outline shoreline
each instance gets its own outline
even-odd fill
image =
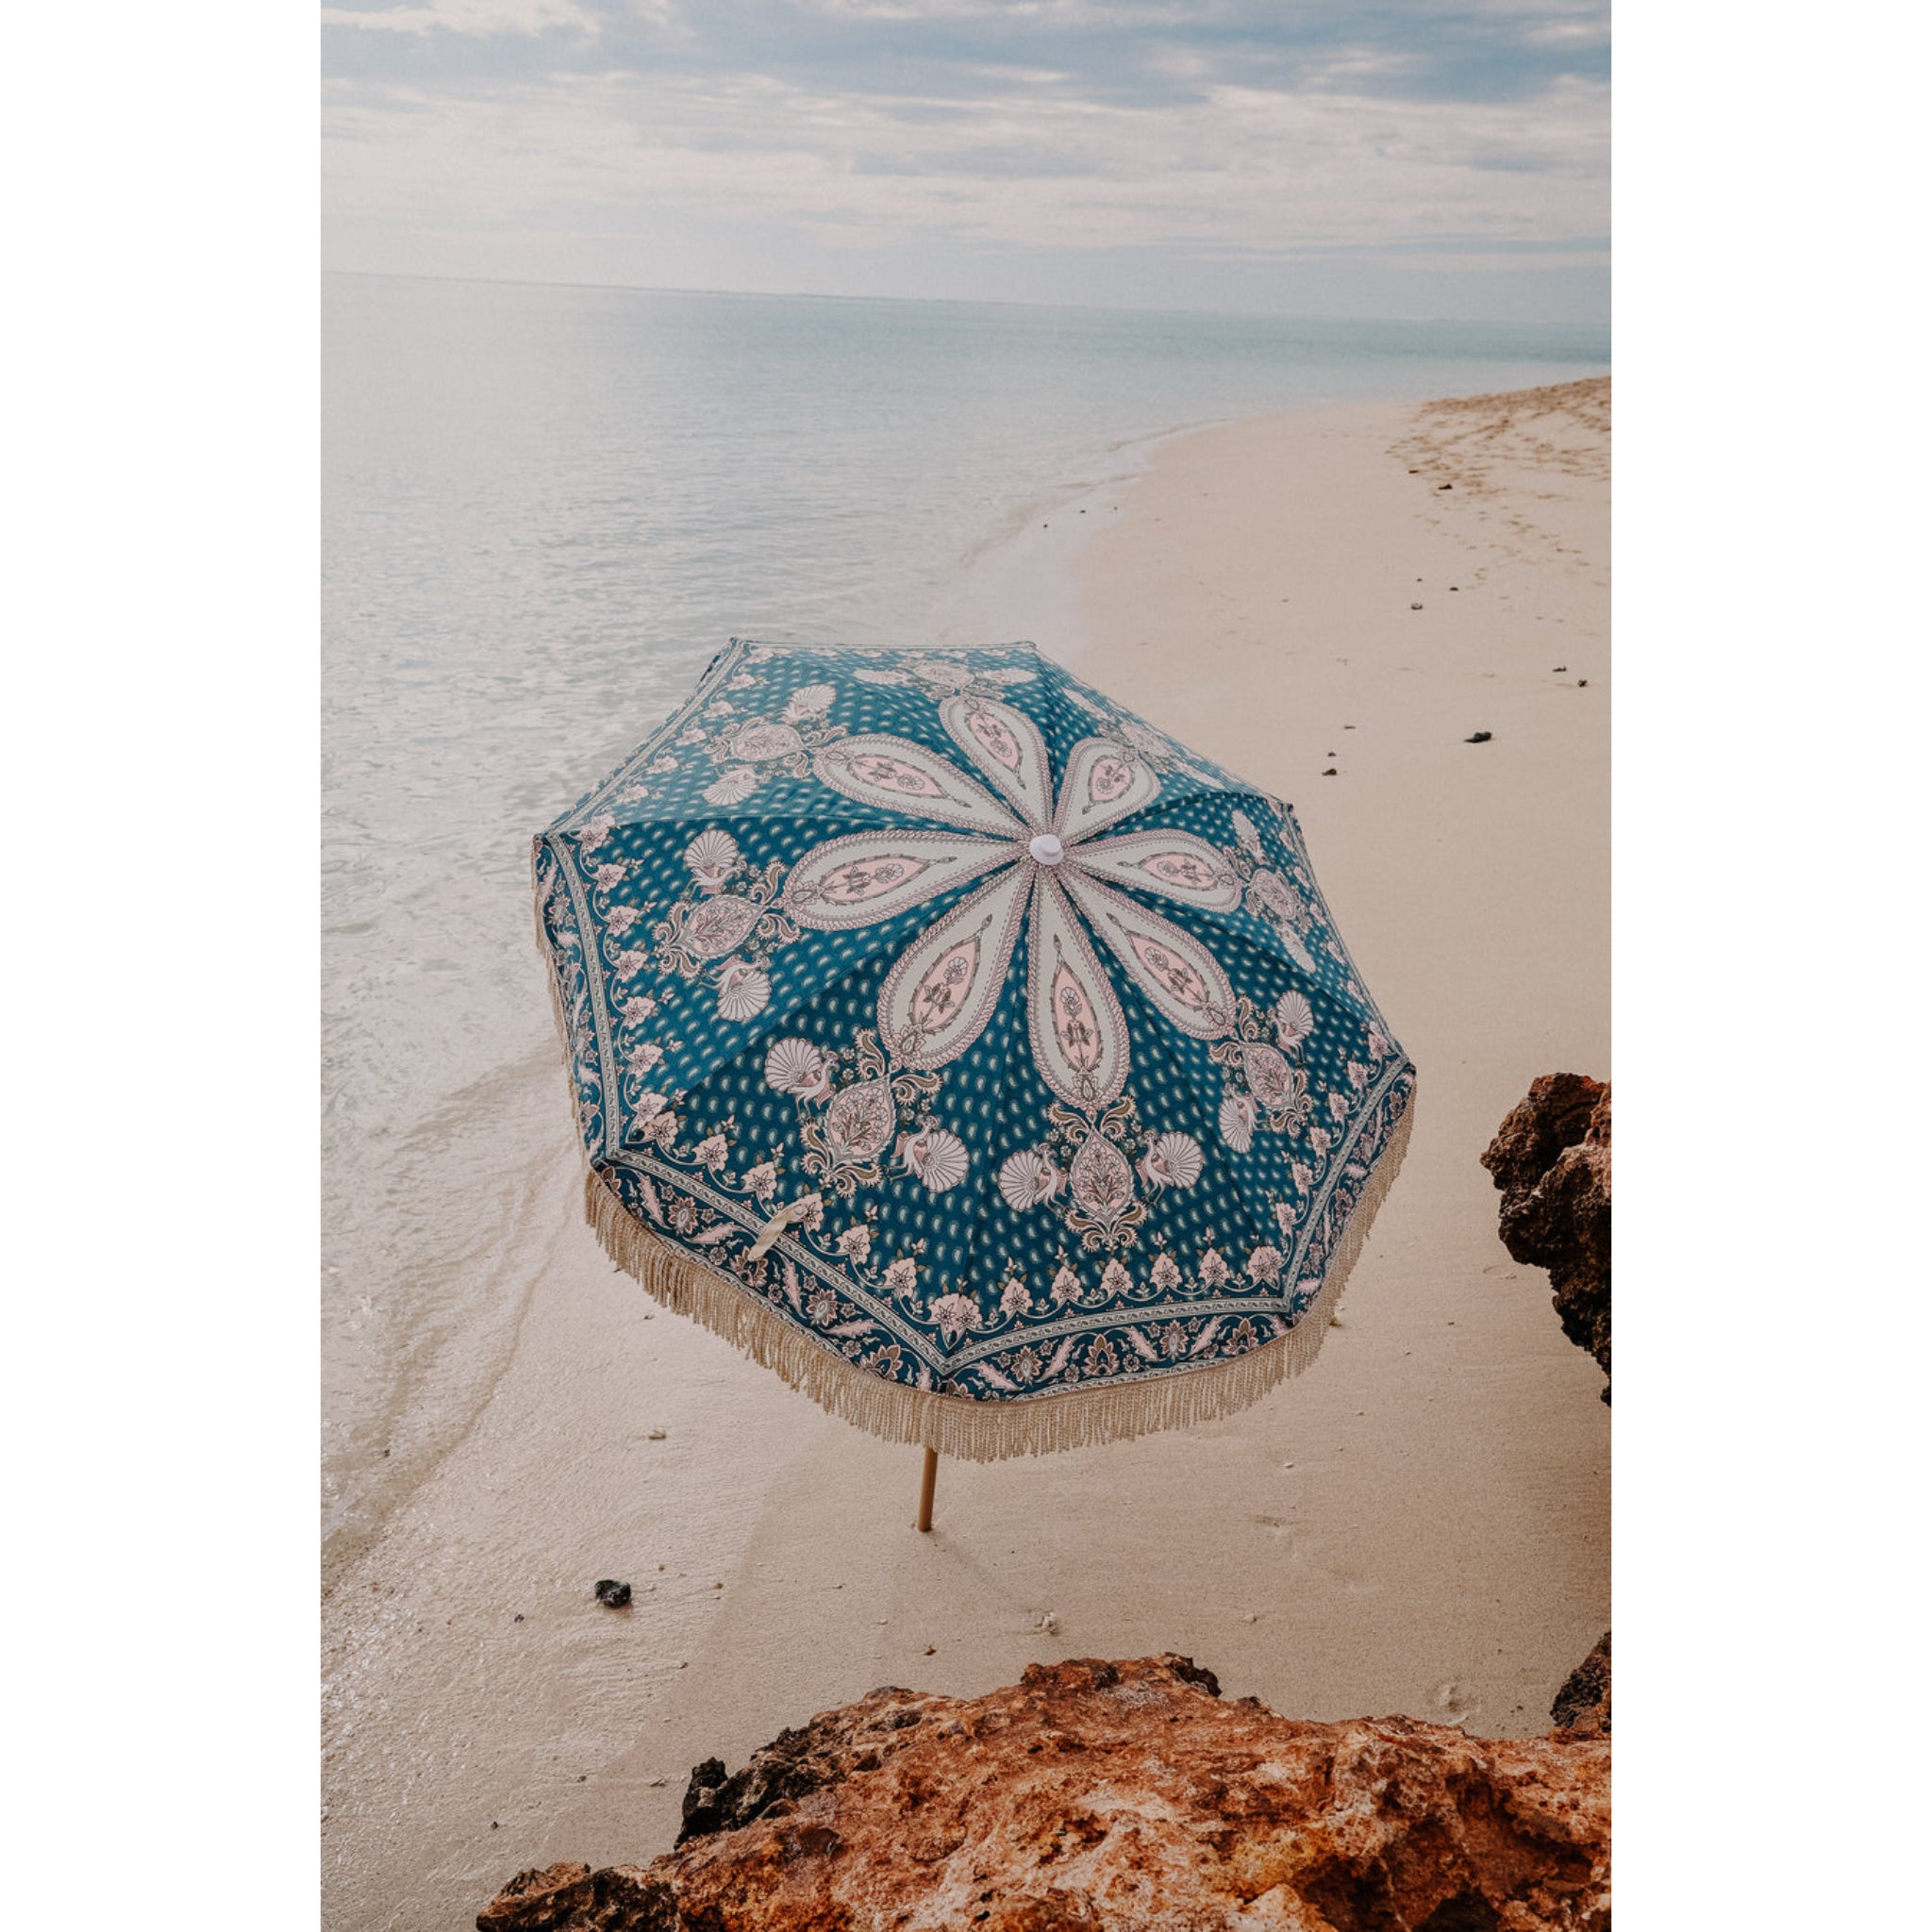
[[[1541,1274],[1511,1263],[1495,1237],[1495,1194],[1475,1158],[1535,1073],[1608,1073],[1602,500],[1587,423],[1567,442],[1458,400],[1324,408],[1161,433],[1129,475],[1080,486],[964,557],[961,579],[936,598],[935,644],[1020,637],[1295,804],[1340,927],[1420,1070],[1424,1095],[1407,1165],[1376,1224],[1319,1364],[1249,1409],[1213,1424],[1031,1460],[947,1467],[934,1535],[908,1531],[917,1454],[841,1424],[709,1334],[658,1309],[599,1255],[569,1190],[539,1238],[556,1256],[520,1315],[509,1360],[462,1436],[337,1574],[325,1638],[326,1923],[346,1932],[462,1925],[512,1870],[565,1857],[623,1863],[669,1846],[690,1766],[716,1754],[736,1764],[780,1729],[888,1681],[968,1696],[1011,1681],[1033,1660],[1185,1651],[1288,1716],[1331,1719],[1397,1710],[1506,1737],[1545,1729],[1548,1699],[1607,1623],[1607,1429],[1595,1366],[1563,1339]],[[633,1579],[628,1611],[589,1603],[591,1577]],[[1594,660],[1559,701],[1549,665]]]

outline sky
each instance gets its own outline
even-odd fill
[[[324,7],[325,265],[341,270],[675,288],[1195,308],[1310,316],[1600,323],[1608,319],[1608,7],[1600,0],[348,0]]]

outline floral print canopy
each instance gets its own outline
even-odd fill
[[[735,640],[656,736],[535,841],[535,887],[586,1158],[588,1213],[609,1253],[662,1299],[716,1327],[836,1412],[895,1439],[987,1457],[1122,1436],[1241,1407],[1310,1357],[1407,1138],[1415,1077],[1335,931],[1289,808],[1185,749],[1024,646],[948,655],[794,649]]]

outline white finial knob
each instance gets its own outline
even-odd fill
[[[1064,857],[1064,848],[1058,837],[1051,833],[1044,833],[1030,839],[1028,849],[1033,858],[1042,865],[1052,866],[1059,864]]]

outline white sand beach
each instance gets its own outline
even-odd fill
[[[549,1260],[504,1371],[459,1441],[334,1582],[325,1614],[325,1922],[336,1932],[440,1932],[465,1925],[511,1872],[556,1859],[641,1862],[671,1844],[690,1768],[714,1755],[734,1765],[781,1728],[886,1682],[975,1695],[1041,1658],[1183,1651],[1288,1716],[1412,1713],[1506,1737],[1545,1729],[1550,1696],[1608,1624],[1608,1416],[1598,1369],[1561,1335],[1543,1275],[1507,1259],[1480,1153],[1537,1074],[1608,1074],[1608,380],[1509,396],[1255,419],[1162,443],[1143,478],[1085,508],[1058,633],[986,592],[980,642],[1024,634],[1177,736],[1295,804],[1324,891],[1363,974],[1421,1071],[1414,1141],[1317,1363],[1244,1413],[1213,1425],[1035,1460],[941,1465],[935,1534],[911,1531],[920,1455],[846,1427],[611,1270],[582,1221],[562,1074],[554,1075],[555,1157],[533,1193]],[[606,1575],[634,1584],[628,1609],[601,1609],[590,1586]]]

